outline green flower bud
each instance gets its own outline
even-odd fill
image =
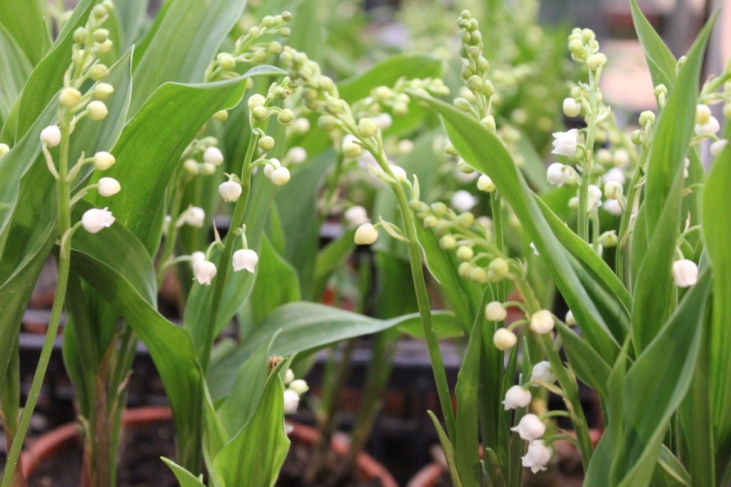
[[[98,121],[103,119],[107,116],[108,110],[105,104],[101,101],[96,100],[91,102],[87,106],[87,111],[89,119],[94,121]]]
[[[199,165],[197,161],[193,159],[186,159],[184,162],[183,167],[186,172],[187,173],[191,175],[197,175],[199,172]]]
[[[639,121],[640,126],[644,127],[649,124],[651,124],[650,125],[654,123],[656,117],[654,112],[647,110],[648,111],[644,111],[640,114]]]
[[[586,62],[589,68],[593,71],[595,71],[599,68],[606,64],[607,60],[606,56],[602,53],[595,53],[588,58]]]
[[[97,83],[93,90],[93,96],[97,99],[103,101],[107,100],[114,92],[114,87],[107,83]]]
[[[468,246],[460,246],[457,251],[456,255],[459,260],[465,262],[471,260],[474,256],[474,252],[472,248]]]
[[[458,223],[463,226],[465,227],[469,227],[474,223],[475,219],[474,214],[470,212],[465,212],[460,214],[457,218]]]
[[[453,235],[449,234],[448,234],[443,236],[440,240],[440,246],[441,248],[446,250],[450,250],[456,247],[457,243],[456,239]]]
[[[65,87],[61,92],[59,96],[59,100],[60,104],[64,106],[69,108],[74,107],[81,101],[82,96],[81,92],[77,89],[72,87]]]
[[[277,115],[277,120],[281,125],[288,126],[293,122],[294,118],[294,113],[289,109],[284,109]]]
[[[110,34],[108,29],[101,28],[95,30],[92,35],[94,41],[99,43],[103,43],[107,40],[109,39],[109,34]]]
[[[95,18],[100,19],[106,16],[108,12],[106,8],[102,5],[96,5],[92,10],[92,14]]]
[[[74,42],[78,44],[82,44],[86,42],[88,38],[88,31],[83,27],[79,27],[74,31],[73,38]]]
[[[367,138],[375,136],[378,130],[377,126],[373,119],[367,117],[363,117],[358,122],[358,131],[359,135],[363,138]]]
[[[454,99],[454,105],[459,109],[463,111],[468,112],[471,110],[471,106],[470,102],[466,99],[462,97],[459,97]]]
[[[335,117],[328,115],[322,115],[318,120],[318,126],[323,130],[329,132],[335,130],[337,127],[337,120]]]
[[[221,110],[214,113],[211,118],[216,121],[225,122],[228,118],[229,115],[227,110]]]
[[[618,238],[615,231],[611,230],[603,233],[600,235],[599,240],[600,244],[605,248],[611,248],[616,246],[618,242]]]
[[[92,66],[89,72],[91,79],[95,81],[101,81],[107,77],[109,71],[107,66],[103,64],[96,64]]]
[[[236,63],[236,59],[229,53],[223,52],[216,55],[216,60],[219,65],[223,70],[227,71],[234,70]]]
[[[489,265],[488,268],[494,275],[497,280],[501,280],[508,276],[510,271],[509,267],[509,263],[504,259],[499,257],[492,260]]]
[[[97,45],[97,52],[100,54],[105,54],[111,51],[113,44],[111,40],[107,39],[107,40]]]
[[[431,205],[431,208],[435,215],[439,217],[446,215],[448,212],[448,208],[445,203],[441,202],[436,202]]]
[[[263,106],[257,106],[251,111],[252,117],[253,119],[259,121],[263,121],[267,119],[269,115],[269,109]]]
[[[495,93],[495,89],[491,81],[490,80],[486,80],[483,85],[481,90],[482,94],[488,97],[492,97]]]
[[[398,116],[404,116],[408,114],[408,104],[399,102],[401,103],[395,103],[393,106],[393,113]]]
[[[479,284],[485,284],[488,280],[488,273],[483,268],[479,267],[474,267],[468,276],[470,280]]]
[[[727,119],[731,119],[731,103],[728,103],[724,105],[723,110],[723,116]]]
[[[474,267],[470,262],[463,262],[459,265],[458,269],[458,273],[460,277],[467,279],[470,275]]]
[[[496,132],[496,123],[494,117],[491,115],[487,115],[489,116],[484,117],[480,122],[481,125],[487,129],[492,132]]]
[[[259,148],[265,151],[270,150],[274,147],[275,143],[275,142],[274,138],[268,135],[261,137],[258,142],[258,144]]]
[[[641,131],[642,130],[637,129],[631,132],[631,142],[637,145],[641,145],[643,142],[644,137]]]
[[[278,34],[282,37],[288,37],[291,35],[291,31],[290,28],[286,27],[283,27],[279,29]]]
[[[425,228],[435,228],[439,221],[437,217],[433,215],[429,215],[423,220],[423,224]]]
[[[363,152],[363,147],[358,143],[352,140],[347,140],[349,141],[344,142],[342,146],[342,151],[345,157],[353,159],[359,157]]]
[[[209,176],[215,174],[216,170],[216,166],[214,164],[207,162],[205,162],[199,165],[199,171],[201,175]]]
[[[282,44],[276,41],[271,41],[267,47],[267,52],[270,54],[279,54],[282,52],[283,48]]]

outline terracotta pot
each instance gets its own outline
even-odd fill
[[[23,475],[26,479],[47,459],[57,454],[69,445],[80,440],[80,431],[76,423],[70,423],[54,429],[38,438],[22,455],[22,469]],[[171,419],[172,415],[169,406],[161,407],[146,407],[123,410],[122,421],[125,427],[137,426],[152,422]],[[399,487],[388,471],[379,463],[369,455],[361,452],[357,460],[358,475],[361,480],[379,479],[384,487]],[[295,423],[289,436],[292,441],[312,445],[318,437],[318,432],[313,428]],[[343,436],[337,436],[333,438],[331,447],[336,454],[343,456],[348,452],[349,442]]]
[[[389,472],[379,463],[369,455],[365,453],[361,453],[357,459],[358,478],[361,480],[380,479],[383,487],[398,487],[398,485]],[[314,444],[317,439],[319,434],[317,430],[311,427],[295,423],[290,423],[293,428],[289,435],[290,439],[295,442],[300,442],[310,445]],[[331,448],[337,455],[344,456],[347,452],[349,448],[349,441],[344,437],[338,435],[332,438]]]

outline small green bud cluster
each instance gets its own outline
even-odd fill
[[[466,10],[461,13],[457,23],[460,29],[461,50],[460,55],[462,63],[461,72],[461,77],[468,91],[461,94],[463,95],[454,99],[454,106],[467,113],[471,113],[489,129],[494,132],[496,128],[494,118],[489,114],[490,100],[496,93],[495,87],[489,78],[490,64],[483,55],[483,42],[477,19],[473,18],[470,12]]]
[[[580,63],[584,63],[592,71],[597,71],[606,63],[607,59],[605,55],[599,52],[599,44],[593,31],[589,29],[584,29],[574,28],[568,39],[568,46],[572,59]]]
[[[218,141],[215,137],[210,136],[197,139],[192,141],[181,156],[184,172],[184,178],[187,179],[197,175],[208,176],[215,174],[218,166],[222,164],[224,160],[222,152],[217,147]]]
[[[272,84],[269,89],[266,97],[260,94],[255,94],[249,97],[248,102],[249,113],[251,126],[255,128],[258,127],[270,117],[276,115],[278,123],[284,126],[290,125],[295,120],[295,115],[291,109],[271,105],[273,100],[284,100],[291,94],[290,81],[286,76],[281,82]],[[269,150],[274,146],[272,137],[264,136],[264,142],[260,141],[259,146],[262,150]]]
[[[266,15],[258,25],[251,26],[243,36],[239,37],[235,43],[233,52],[222,52],[216,55],[215,61],[211,62],[206,70],[206,80],[211,81],[231,78],[239,75],[235,70],[237,63],[244,63],[256,65],[266,62],[269,55],[279,55],[283,49],[281,42],[274,40],[263,41],[264,37],[277,35],[281,37],[288,37],[291,33],[286,24],[292,20],[291,12],[286,11],[279,15]]]

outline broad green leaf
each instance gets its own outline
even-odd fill
[[[296,269],[302,288],[303,299],[310,300],[316,298],[311,293],[311,283],[315,272],[316,256],[319,246],[320,237],[319,232],[321,223],[317,217],[316,205],[320,187],[326,173],[334,162],[334,155],[329,151],[309,160],[306,164],[292,169],[292,177],[285,190],[277,192],[275,199],[278,208],[285,239],[285,248],[281,255]]]
[[[355,229],[345,230],[344,234],[337,239],[329,243],[317,253],[311,291],[310,294],[313,300],[319,298],[325,290],[328,279],[337,268],[341,267],[346,260],[352,253],[355,247],[354,239]]]
[[[375,318],[386,319],[405,314],[418,311],[418,306],[409,262],[388,252],[376,251],[375,256],[375,266],[379,271],[374,275],[375,287],[375,294],[370,302],[373,309],[372,314]],[[360,293],[368,293],[366,287]]]
[[[178,459],[181,465],[190,470],[199,468],[203,411],[203,390],[201,370],[195,353],[190,335],[183,329],[169,322],[156,311],[156,279],[152,261],[142,243],[123,225],[117,223],[97,234],[90,234],[82,230],[76,233],[72,241],[72,269],[91,285],[127,322],[147,346],[165,387],[172,408],[177,436]]]
[[[161,459],[173,472],[181,487],[206,487],[200,480],[187,470],[168,458],[162,457]]]
[[[454,447],[439,421],[432,411],[426,411],[434,425],[447,462],[453,487],[462,487],[463,484],[459,476],[459,472],[457,471]]]
[[[480,366],[482,347],[482,334],[485,323],[481,312],[474,317],[466,352],[459,370],[455,392],[457,406],[455,426],[456,438],[452,439],[455,447],[456,467],[462,482],[471,485],[479,485],[481,472],[479,455],[478,390],[482,387],[499,387],[499,384],[485,384],[481,382],[480,371]],[[481,304],[486,304],[484,297]]]
[[[524,228],[537,247],[558,287],[581,326],[582,331],[591,345],[608,361],[613,361],[619,348],[609,330],[574,271],[562,243],[557,239],[542,213],[533,194],[520,174],[506,149],[496,135],[487,130],[477,122],[450,105],[432,98],[414,94],[426,102],[443,116],[450,139],[465,160],[494,181],[498,189],[519,218]]]
[[[17,122],[12,124],[6,123],[0,136],[0,141],[11,145],[22,137],[34,123],[57,92],[63,85],[63,77],[64,73],[71,63],[71,54],[73,42],[73,32],[77,27],[84,25],[95,2],[91,0],[82,0],[77,6],[71,17],[64,26],[53,45],[42,60],[36,65],[25,86],[20,100],[16,102]],[[4,0],[4,3],[17,3],[10,0]]]
[[[326,43],[326,32],[322,22],[318,18],[318,12],[321,6],[321,0],[302,0],[294,14],[291,26],[291,35],[287,40],[287,45],[301,52],[306,52],[309,58],[317,63],[322,64],[323,60],[323,53]]]
[[[9,116],[12,109],[13,105],[20,94],[26,81],[32,70],[32,65],[8,30],[0,22],[0,57],[3,61],[3,68],[0,72],[0,129]]]
[[[270,354],[285,356],[318,348],[347,339],[374,333],[400,325],[413,326],[410,322],[418,322],[419,318],[418,314],[411,314],[387,320],[379,320],[340,309],[310,302],[296,302],[282,306],[269,315],[247,338],[240,346],[211,366],[208,379],[212,396],[216,400],[226,395],[230,389],[233,379],[229,370],[237,370],[258,350],[266,345],[274,335],[278,334],[271,347]]]
[[[636,0],[631,0],[630,5],[635,28],[643,48],[653,81],[653,85],[665,84],[668,89],[672,89],[675,79],[675,75],[676,59],[638,7]]]
[[[259,263],[257,267],[256,278],[251,295],[252,318],[255,323],[259,323],[278,307],[287,303],[301,300],[299,281],[294,268],[283,259],[274,249],[265,235],[261,245]]]
[[[626,376],[622,415],[626,427],[620,441],[622,445],[614,461],[612,477],[620,486],[627,487],[648,484],[653,473],[663,439],[670,420],[688,390],[696,365],[703,328],[703,317],[712,282],[710,271],[706,269],[701,275],[697,283],[685,296],[676,312],[639,357]],[[649,396],[653,401],[646,401]]]
[[[125,50],[135,44],[143,32],[148,22],[147,12],[149,5],[149,0],[117,0],[115,3],[115,11],[121,24],[121,32],[122,50]]]
[[[666,445],[662,445],[659,454],[658,463],[653,475],[653,485],[661,485],[669,487],[699,487],[700,485],[695,478],[691,479],[691,477],[683,465],[673,453],[669,449]]]
[[[226,487],[248,486],[253,487],[272,487],[275,482],[290,445],[290,441],[284,431],[283,416],[284,387],[278,373],[280,366],[270,374],[260,401],[255,413],[241,430],[219,452],[214,461],[215,470],[212,474],[220,479],[221,484]]]
[[[605,400],[609,392],[607,388],[609,377],[611,373],[611,368],[594,349],[590,346],[567,326],[560,322],[557,322],[557,328],[572,369],[580,380],[594,389]]]
[[[48,14],[47,4],[42,0],[26,0],[22,1],[10,0],[0,0],[0,23],[14,39],[32,66],[37,65],[51,45],[51,41],[45,19]],[[3,56],[1,59],[6,60]]]
[[[731,417],[727,414],[731,407],[731,327],[731,276],[728,271],[731,267],[731,216],[723,203],[727,198],[731,180],[731,151],[727,146],[717,158],[708,178],[703,196],[703,235],[714,276],[713,286],[714,298],[710,336],[710,376],[714,434],[717,449],[723,452],[726,458],[731,457]]]
[[[238,20],[243,12],[247,1],[240,0],[178,0],[169,3],[162,13],[161,19],[149,34],[149,40],[140,54],[139,63],[135,62],[134,71],[135,92],[131,107],[130,114],[136,114],[155,90],[166,82],[197,83],[204,81],[205,69],[211,61],[221,43]]]
[[[450,311],[440,312],[436,310],[432,315],[432,322],[435,334],[439,339],[452,338],[456,338],[465,336],[464,330],[460,325],[454,314]],[[425,339],[423,326],[420,321],[411,320],[398,327],[399,331],[419,339]]]

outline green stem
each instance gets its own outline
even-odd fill
[[[578,223],[578,234],[584,241],[589,242],[589,213],[587,208],[588,200],[588,189],[591,177],[593,161],[593,150],[596,134],[597,104],[598,82],[600,71],[597,71],[596,77],[590,69],[589,74],[589,82],[590,86],[589,93],[590,112],[587,118],[587,137],[585,147],[586,160],[583,169],[579,194]]]
[[[173,202],[170,213],[171,218],[168,224],[167,231],[163,248],[159,261],[159,266],[157,272],[157,287],[160,288],[168,268],[168,262],[173,254],[177,237],[178,228],[176,224],[176,221],[180,213],[180,207],[182,203],[183,193],[179,178],[175,185],[173,198]]]
[[[630,222],[638,189],[637,184],[641,176],[641,169],[638,165],[633,175],[630,185],[625,208],[622,215],[618,235],[618,244],[616,252],[616,261],[615,266],[618,277],[624,284],[627,289],[631,291],[632,286],[631,279],[631,272],[628,276],[625,269],[626,265],[625,260],[626,252],[626,248],[629,242],[629,235],[628,233],[631,229]]]
[[[257,130],[252,132],[243,163],[242,173],[240,179],[242,188],[242,192],[235,206],[224,248],[220,256],[217,268],[218,273],[215,280],[213,297],[206,332],[205,342],[199,345],[201,351],[199,357],[203,372],[207,371],[210,358],[212,345],[215,338],[215,333],[219,310],[222,299],[227,277],[231,266],[231,261],[237,239],[236,230],[242,226],[251,188],[252,165],[251,164],[259,138]]]
[[[68,168],[68,157],[70,141],[70,116],[65,113],[60,113],[61,144],[60,144],[57,186],[57,200],[59,215],[59,232],[61,236],[58,269],[58,278],[50,320],[38,364],[35,372],[26,404],[21,415],[15,437],[7,458],[5,469],[6,473],[3,477],[1,487],[9,487],[15,475],[7,475],[7,472],[17,472],[17,466],[22,446],[29,427],[30,421],[36,405],[51,357],[60,322],[66,294],[70,269],[70,256],[72,231],[71,226],[70,186],[67,180]]]

